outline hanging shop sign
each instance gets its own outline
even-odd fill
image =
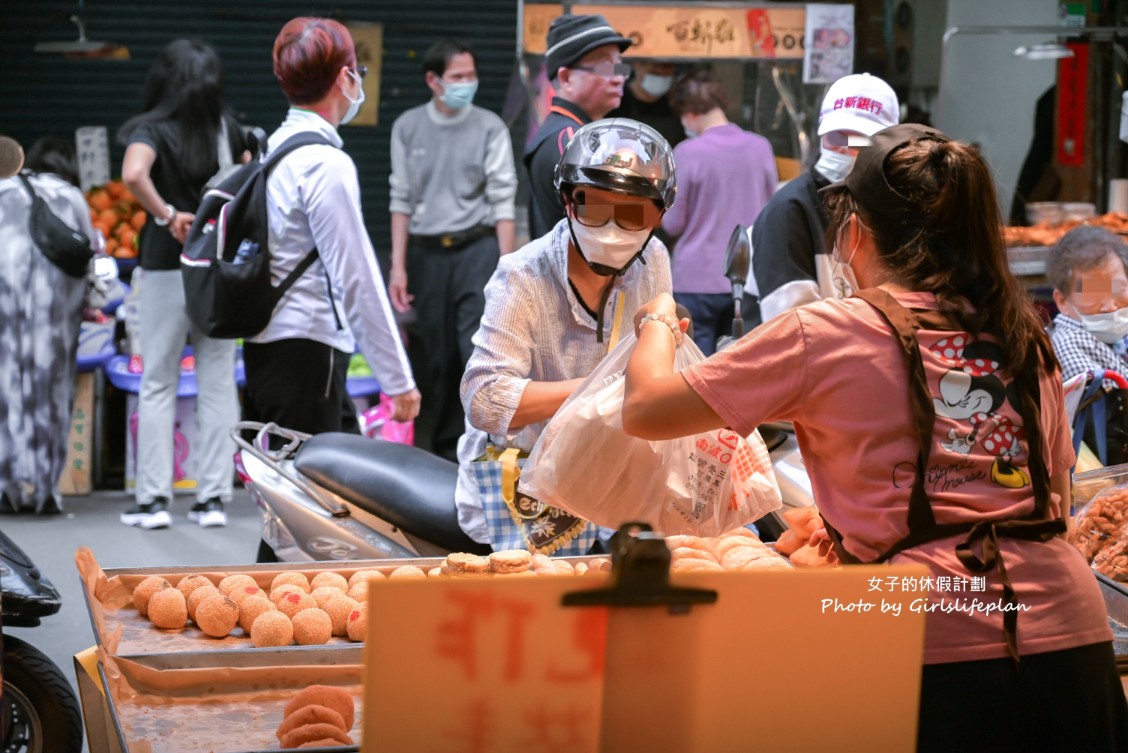
[[[667,59],[803,59],[804,41],[806,10],[803,5],[766,7],[758,5],[713,7],[696,4],[651,6],[641,5],[575,4],[570,7],[573,15],[596,14],[604,16],[614,29],[634,41],[626,56]],[[563,14],[563,6],[559,4],[525,4],[523,12],[523,50],[530,54],[545,54],[548,27],[553,19]]]

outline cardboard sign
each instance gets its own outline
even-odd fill
[[[607,576],[455,579],[373,582],[369,589],[363,751],[444,752],[566,751],[575,752],[645,750],[650,753],[757,750],[803,753],[813,750],[905,752],[915,750],[928,571],[923,566],[860,566],[826,570],[674,574],[672,584],[717,590],[718,602],[673,616],[664,608],[566,608],[559,605],[565,593],[604,587]]]
[[[76,129],[76,152],[81,188],[84,192],[95,186],[100,186],[108,182],[111,177],[107,127],[103,126],[89,126]]]
[[[367,611],[370,617],[365,648],[365,701],[363,750],[448,753],[524,753],[531,750],[593,753],[597,750],[602,697],[607,611],[603,609],[565,609],[560,606],[562,595],[582,585],[593,587],[606,582],[606,575],[579,578],[546,576],[370,582]]]

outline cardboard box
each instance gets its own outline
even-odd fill
[[[92,372],[85,372],[76,374],[76,390],[67,442],[67,455],[65,468],[59,482],[59,490],[64,496],[83,495],[89,494],[93,491],[92,472],[93,447],[95,440],[94,402],[94,384],[96,375]]]

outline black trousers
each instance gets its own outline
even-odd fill
[[[1071,649],[1021,657],[1019,665],[1005,659],[926,665],[923,671],[917,753],[998,753],[1005,750],[1026,753],[1061,753],[1069,751],[1092,753],[1121,753],[1128,750],[1128,708],[1110,643],[1098,643]]]
[[[306,339],[289,339],[265,343],[245,343],[243,350],[246,381],[244,397],[244,416],[247,420],[276,423],[281,427],[312,434],[334,431],[359,433],[356,409],[347,391],[346,382],[350,355],[322,343]]]
[[[455,248],[444,248],[433,242],[410,237],[408,249],[408,284],[417,318],[411,333],[416,338],[423,363],[415,365],[415,372],[423,399],[423,406],[433,420],[431,452],[457,462],[457,443],[464,430],[464,415],[460,395],[461,380],[473,348],[472,339],[479,327],[485,304],[484,288],[495,270],[499,259],[499,248],[496,235],[489,235]]]

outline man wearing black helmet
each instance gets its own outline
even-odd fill
[[[564,208],[554,185],[554,172],[568,142],[579,127],[605,116],[620,105],[625,83],[630,73],[630,66],[622,61],[622,52],[630,46],[631,41],[617,33],[601,15],[564,15],[553,20],[547,35],[546,73],[555,91],[549,113],[526,149],[524,159],[530,178],[529,230],[531,238],[538,238],[548,232],[564,215]]]
[[[473,540],[498,546],[512,532],[512,516],[485,509],[474,474],[474,465],[489,446],[530,450],[550,417],[607,353],[616,338],[619,323],[629,323],[635,309],[658,292],[672,290],[668,251],[653,235],[677,190],[671,146],[653,129],[634,120],[616,119],[593,122],[578,130],[559,161],[552,181],[567,215],[545,234],[501,260],[485,291],[485,310],[460,390],[468,424],[459,444],[460,477],[456,498],[460,526]],[[580,520],[568,531],[554,520],[555,530],[566,543],[528,539],[534,549],[548,553],[582,553],[596,538],[596,529]]]

